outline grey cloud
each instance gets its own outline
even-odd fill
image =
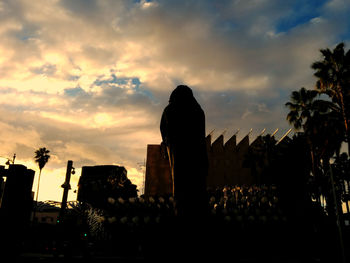
[[[241,129],[241,134],[247,133],[251,127],[255,133],[262,130],[262,129],[267,128],[270,133],[272,129],[279,128],[283,130],[287,130],[289,126],[285,118],[287,111],[281,102],[282,98],[278,97],[271,99],[266,98],[259,95],[254,96],[248,95],[243,92],[235,91],[237,92],[217,93],[204,93],[197,99],[206,113],[207,133],[215,129],[219,133],[227,129],[229,134],[234,133],[237,129]]]
[[[171,78],[180,78],[184,81],[196,79],[202,89],[210,89],[214,82],[214,78],[227,79],[224,88],[218,85],[217,89],[245,89],[239,84],[242,80],[257,76],[266,76],[270,81],[264,86],[256,86],[255,89],[264,89],[281,81],[292,81],[293,75],[297,75],[307,65],[311,64],[309,57],[303,58],[303,54],[308,54],[310,50],[316,50],[329,43],[329,32],[335,29],[327,24],[310,26],[306,24],[296,28],[288,35],[279,35],[273,38],[266,35],[269,30],[273,31],[279,19],[290,16],[290,12],[296,4],[292,1],[285,1],[282,5],[277,1],[252,2],[236,1],[215,3],[211,1],[191,2],[186,1],[182,2],[161,1],[154,8],[142,9],[138,4],[130,2],[120,2],[118,5],[108,1],[87,1],[80,7],[80,1],[60,1],[61,6],[75,14],[83,15],[82,20],[90,26],[79,29],[79,24],[73,24],[69,27],[64,24],[54,25],[57,33],[56,41],[65,41],[68,34],[78,42],[77,36],[81,36],[83,41],[88,38],[93,43],[82,45],[80,51],[69,54],[77,61],[81,58],[87,58],[98,66],[117,64],[119,60],[123,55],[125,41],[133,41],[142,45],[145,50],[154,49],[149,55],[145,53],[131,61],[136,69],[150,69],[155,66],[172,69],[172,73],[166,73]],[[262,33],[255,35],[250,33],[251,28],[263,25]],[[113,23],[122,29],[119,33],[112,29]],[[227,22],[232,29],[228,31],[222,30]],[[104,43],[103,47],[96,45],[99,39]],[[227,81],[235,81],[234,85],[229,85]],[[151,87],[156,83],[146,83]],[[297,47],[302,46],[305,50]],[[212,75],[212,79],[207,78]]]
[[[231,12],[218,8],[217,14],[209,12],[211,4],[202,0],[201,6],[192,3],[190,10],[187,5],[177,5],[177,12],[172,12],[173,5],[168,2],[162,3],[152,10],[147,11],[136,9],[133,14],[124,18],[124,35],[133,38],[137,41],[158,47],[152,59],[152,63],[173,68],[175,73],[179,74],[184,66],[186,73],[182,76],[183,80],[194,78],[198,79],[202,88],[210,89],[213,81],[208,82],[208,76],[213,75],[220,79],[226,76],[227,80],[236,81],[233,86],[225,84],[224,89],[244,89],[244,85],[240,87],[240,81],[255,76],[266,76],[270,82],[265,86],[257,86],[253,89],[281,88],[275,84],[282,82],[293,82],[294,76],[304,72],[312,62],[311,55],[316,55],[320,46],[326,45],[331,41],[329,35],[336,28],[327,22],[317,25],[309,22],[292,29],[290,35],[278,35],[274,37],[268,35],[268,30],[274,31],[276,21],[290,12],[288,8],[293,5],[291,1],[279,6],[273,0],[260,5],[253,6],[241,2],[233,2]],[[247,27],[259,26],[262,22],[257,18],[256,14],[263,14],[269,26],[263,30],[264,37],[249,34]],[[220,31],[222,16],[230,18],[241,22],[229,32]],[[144,57],[139,63],[148,63],[149,57]],[[194,29],[202,30],[202,35],[196,34]],[[243,8],[245,12],[243,18],[239,13]],[[302,78],[307,78],[306,74],[302,74]],[[152,86],[152,82],[147,84]]]
[[[81,96],[85,96],[85,94],[88,94],[79,86],[78,86],[74,88],[68,88],[64,90],[64,94],[68,96],[74,96],[72,97]]]
[[[73,1],[65,0],[61,0],[60,2],[64,7],[73,12],[76,14],[84,14],[91,15],[99,11],[97,1],[93,0],[77,0]]]
[[[13,149],[23,159],[32,159],[35,148],[40,147],[44,144],[50,149],[52,154],[58,157],[59,162],[49,164],[57,168],[63,166],[68,159],[73,159],[77,167],[84,165],[93,165],[99,163],[122,163],[131,164],[143,159],[144,151],[139,147],[130,147],[131,142],[136,141],[143,138],[132,137],[132,134],[136,134],[145,129],[145,127],[131,127],[122,130],[114,129],[107,129],[103,131],[99,129],[85,128],[80,125],[64,123],[41,117],[34,113],[16,113],[0,108],[1,116],[12,116],[7,118],[1,118],[0,123],[5,122],[8,127],[12,127],[12,131],[18,131],[15,135],[19,135],[23,131],[29,131],[33,130],[37,131],[40,141],[35,141],[35,138],[24,138],[22,143],[17,143]],[[122,136],[125,140],[119,140]]]
[[[90,45],[84,45],[82,48],[81,54],[78,54],[84,58],[89,60],[97,64],[97,67],[106,65],[113,64],[117,61],[116,60],[120,53],[119,54],[118,50],[101,48]]]
[[[57,69],[56,65],[48,63],[46,63],[40,67],[32,68],[31,71],[32,72],[35,74],[38,74],[48,76],[52,76],[56,73]]]
[[[136,85],[132,83],[133,78],[108,78],[104,80],[100,76],[90,87],[91,91],[85,91],[79,86],[72,88],[68,88],[64,90],[64,94],[70,102],[72,108],[94,113],[98,110],[108,109],[108,111],[117,111],[118,109],[127,110],[139,110],[144,112],[145,116],[151,116],[157,112],[159,112],[159,105],[158,101],[163,99],[156,94],[153,94],[148,88],[140,83]],[[93,91],[95,86],[101,86],[101,91],[97,92]],[[119,81],[120,83],[115,83]]]

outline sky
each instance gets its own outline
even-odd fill
[[[36,171],[33,190],[36,190],[39,170],[34,160],[34,151],[41,147],[49,148],[51,157],[42,172],[40,185],[39,200],[61,200],[63,191],[60,187],[64,180],[68,160],[72,160],[76,171],[71,180],[72,190],[69,195],[69,200],[75,200],[77,186],[82,166],[112,164],[124,166],[132,182],[142,191],[147,144],[159,144],[161,140],[159,129],[160,118],[172,90],[179,84],[188,85],[205,112],[207,133],[213,132],[213,140],[224,132],[226,141],[239,129],[238,141],[252,129],[250,136],[252,141],[265,127],[268,134],[279,128],[277,139],[283,135],[290,127],[286,119],[288,110],[284,105],[289,99],[291,92],[302,87],[313,88],[316,82],[310,64],[321,58],[319,49],[332,48],[344,41],[347,50],[350,46],[350,0],[221,0],[176,1],[50,0],[0,0],[0,164],[2,165],[16,153],[16,162]]]

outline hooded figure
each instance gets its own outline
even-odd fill
[[[161,120],[160,128],[163,142],[167,147],[173,182],[173,191],[176,202],[177,211],[178,215],[189,216],[193,216],[205,212],[206,206],[206,180],[208,165],[208,161],[205,136],[205,116],[204,112],[194,97],[191,88],[180,84],[172,93],[170,97],[168,106],[164,109]]]

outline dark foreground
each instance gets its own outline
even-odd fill
[[[1,258],[1,262],[178,262],[189,261],[200,262],[204,261],[217,262],[236,262],[240,263],[267,262],[275,263],[328,262],[342,262],[339,256],[338,246],[329,247],[330,243],[336,243],[335,239],[327,240],[330,242],[322,244],[316,240],[312,240],[296,229],[288,233],[275,231],[271,232],[255,232],[246,231],[241,233],[236,229],[230,229],[223,223],[220,227],[216,224],[214,229],[208,229],[204,232],[191,232],[193,236],[182,226],[171,229],[163,229],[159,231],[144,232],[135,239],[134,233],[128,233],[131,240],[121,236],[122,241],[114,241],[90,243],[83,242],[83,245],[48,247],[40,251],[23,250],[18,253],[6,251],[8,257]]]
[[[11,221],[1,225],[0,262],[178,262],[189,261],[200,262],[204,261],[217,262],[297,262],[344,263],[338,229],[333,219],[317,206],[309,206],[303,213],[289,209],[285,209],[273,191],[263,191],[248,188],[247,194],[241,191],[231,191],[222,197],[222,191],[215,197],[209,199],[207,212],[201,216],[184,218],[174,215],[174,204],[171,198],[141,198],[125,200],[110,200],[104,208],[83,207],[68,210],[64,219],[54,224],[41,223],[31,224],[26,228]],[[342,226],[343,241],[346,260],[350,263],[350,238],[349,215],[344,215],[343,219],[348,223]]]
[[[143,257],[136,257],[138,256],[130,257],[106,257],[100,256],[92,258],[87,259],[83,257],[75,257],[67,259],[62,256],[56,257],[56,258],[50,255],[40,254],[24,254],[17,258],[16,262],[65,262],[69,261],[80,262],[114,262],[118,263],[139,262],[149,262]],[[276,263],[290,263],[311,262],[309,261],[304,261],[300,259],[286,258],[270,258],[267,262]],[[229,262],[245,263],[266,262],[266,259],[250,258],[246,258],[244,259],[233,259]],[[188,260],[185,256],[182,261]],[[163,262],[168,262],[172,260],[167,261],[165,258]],[[9,262],[13,262],[12,258]],[[313,261],[317,263],[317,260]],[[7,261],[2,261],[5,262]]]

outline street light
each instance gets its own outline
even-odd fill
[[[16,153],[14,153],[12,160],[10,158],[2,156],[0,156],[2,158],[7,159],[6,163],[4,164],[9,165],[12,163],[13,165],[15,162],[16,157]]]
[[[69,160],[67,164],[67,168],[65,182],[60,186],[64,189],[63,194],[60,211],[59,218],[63,220],[64,215],[67,204],[68,191],[71,189],[70,182],[71,174],[75,174],[75,169],[73,166],[73,161]]]

